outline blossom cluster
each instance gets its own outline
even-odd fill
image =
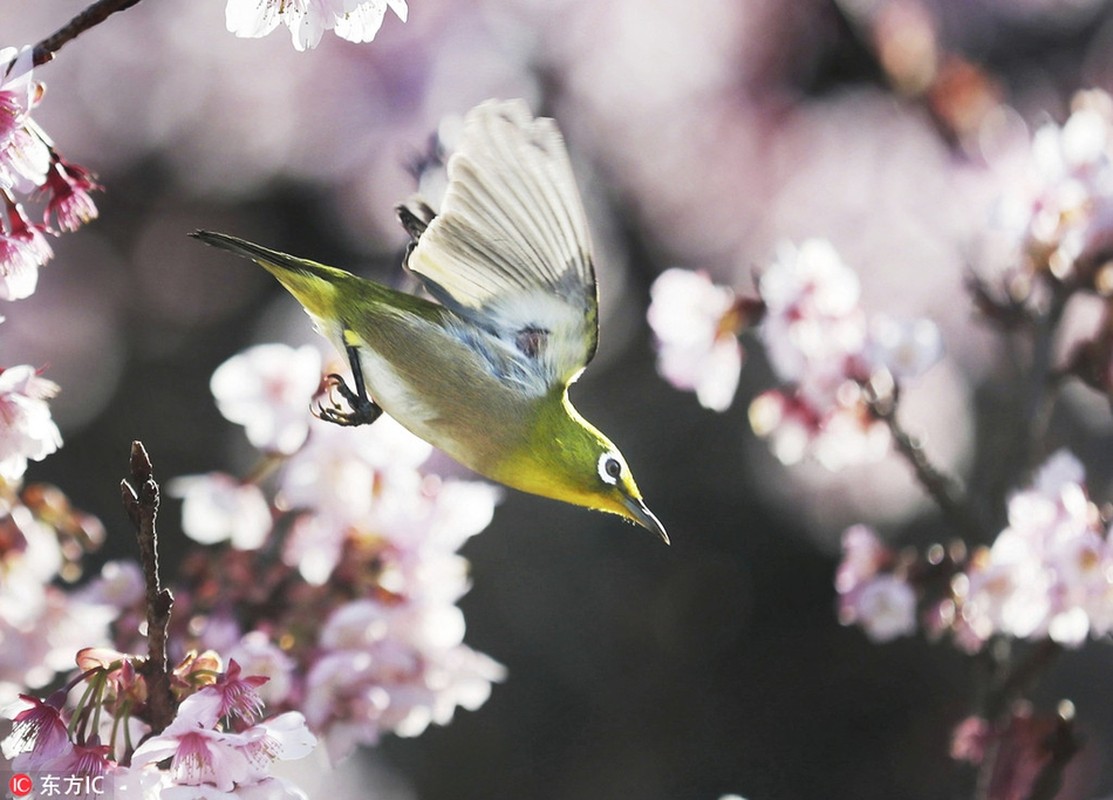
[[[914,632],[919,625],[935,636],[948,632],[963,649],[974,653],[996,636],[1050,641],[1070,648],[1113,631],[1113,545],[1108,524],[1087,494],[1082,463],[1065,449],[1055,453],[1037,472],[1030,485],[1012,495],[1008,502],[1008,524],[988,547],[979,547],[968,553],[944,553],[942,548],[933,548],[923,555],[894,553],[865,525],[852,526],[843,535],[843,558],[836,577],[841,620],[861,626],[874,641],[885,641]]]
[[[759,274],[756,299],[738,296],[728,288],[715,285],[706,276],[677,269],[666,270],[655,282],[648,317],[658,343],[658,366],[661,374],[678,388],[693,389],[704,406],[722,411],[729,406],[737,387],[742,360],[739,334],[755,326],[770,366],[784,386],[764,392],[752,401],[748,413],[754,432],[769,439],[774,453],[783,463],[794,463],[809,455],[831,469],[880,458],[889,448],[889,432],[872,407],[878,395],[889,396],[897,384],[912,380],[924,372],[942,355],[940,332],[929,319],[898,320],[882,315],[868,316],[861,307],[859,280],[828,241],[813,238],[798,245],[782,244],[772,264]]]
[[[871,641],[886,642],[922,631],[932,640],[947,639],[965,653],[981,653],[991,670],[977,711],[955,727],[951,756],[979,767],[980,790],[990,798],[1042,796],[1077,748],[1073,704],[1062,700],[1054,714],[1037,711],[1024,696],[1057,651],[1113,634],[1113,534],[1108,509],[1090,500],[1083,464],[1066,448],[1057,451],[1002,503],[1005,522],[998,531],[983,524],[981,507],[956,480],[938,470],[895,419],[906,384],[929,368],[941,353],[940,333],[929,320],[903,321],[863,312],[857,278],[827,242],[815,239],[784,247],[757,277],[755,298],[713,284],[705,275],[673,269],[662,274],[653,287],[649,321],[658,341],[658,371],[674,386],[695,391],[702,406],[725,411],[737,389],[742,358],[740,336],[752,328],[779,386],[759,394],[749,405],[749,422],[785,464],[808,456],[833,469],[883,456],[893,442],[949,523],[985,545],[956,541],[923,550],[890,548],[868,524],[846,528],[835,580],[839,621],[860,627]],[[1074,377],[1113,398],[1113,151],[1113,99],[1103,91],[1079,92],[1064,123],[1047,122],[1003,154],[993,152],[985,178],[996,182],[997,198],[968,251],[979,253],[967,280],[974,306],[988,324],[1016,343],[1023,382],[1011,403],[1030,427],[1007,437],[1020,443],[1012,459],[1000,459],[986,486],[1018,486],[1024,452],[1049,452],[1047,423],[1064,380]],[[1063,324],[1075,297],[1101,312],[1090,334]],[[1056,363],[1056,342],[1069,343]]]
[[[458,707],[478,708],[504,673],[502,666],[464,645],[465,622],[456,602],[468,589],[467,563],[456,550],[490,522],[499,494],[488,484],[439,476],[423,469],[432,448],[385,417],[368,428],[344,429],[313,418],[310,401],[328,402],[318,351],[263,344],[232,358],[214,373],[212,387],[220,409],[228,419],[244,423],[249,440],[263,452],[261,467],[246,481],[219,472],[172,480],[170,490],[183,498],[182,528],[201,545],[183,560],[168,631],[174,716],[158,723],[144,666],[146,605],[143,576],[134,562],[110,562],[87,585],[67,592],[48,583],[82,555],[65,538],[103,539],[98,526],[69,509],[57,491],[13,494],[0,527],[4,576],[0,600],[0,634],[9,645],[0,664],[0,682],[15,729],[3,746],[15,769],[109,781],[116,797],[214,797],[299,798],[300,790],[269,775],[272,761],[307,754],[320,736],[333,762],[388,733],[409,737],[450,721]],[[79,673],[66,687],[44,698],[32,694],[74,666],[74,652]]]
[[[60,433],[52,418],[47,401],[59,391],[58,385],[42,377],[28,364],[0,369],[0,484],[16,485],[23,477],[29,459],[37,461],[56,451],[62,442]]]
[[[1113,243],[1113,99],[1102,90],[1080,91],[1074,98],[1071,115],[1062,125],[1047,121],[1035,131],[1028,146],[1020,153],[1021,164],[1010,172],[1016,175],[1004,189],[996,204],[993,225],[1006,231],[1017,245],[1016,270],[1041,275],[1060,281],[1107,280],[1091,273],[1103,264]]]
[[[110,625],[122,606],[130,604],[136,597],[114,597],[109,594],[78,596],[58,585],[80,575],[80,557],[103,542],[104,532],[98,521],[72,508],[60,491],[50,486],[35,484],[15,490],[0,483],[0,639],[5,643],[0,658],[0,705],[13,701],[20,691],[45,687],[55,679],[56,674],[72,668],[73,654],[87,645],[107,645],[110,640]]]
[[[241,481],[221,473],[177,479],[170,487],[183,498],[183,527],[188,535],[205,544],[227,540],[232,551],[220,560],[222,573],[207,562],[192,575],[193,596],[202,596],[210,585],[241,586],[228,569],[248,570],[263,548],[277,553],[280,562],[241,604],[261,610],[250,621],[200,607],[210,621],[200,640],[236,641],[233,651],[287,688],[271,700],[279,707],[300,708],[335,760],[344,757],[356,744],[374,744],[383,733],[416,736],[430,723],[448,723],[457,707],[476,708],[488,698],[492,681],[502,679],[503,667],[463,644],[465,623],[456,602],[468,589],[467,562],[455,552],[467,539],[489,525],[499,493],[489,484],[437,476],[421,470],[433,449],[386,416],[367,428],[342,428],[311,417],[309,404],[322,388],[320,356],[314,348],[259,345],[231,359],[215,371],[211,385],[219,407],[228,419],[244,423],[247,436],[264,454],[270,497],[257,481]],[[233,600],[224,593],[221,608]]]
[[[73,231],[98,215],[90,194],[97,186],[88,170],[62,159],[47,134],[31,119],[31,112],[42,97],[44,87],[33,79],[32,48],[19,49],[0,47],[0,111],[0,198],[5,206],[0,225],[0,299],[11,300],[23,299],[33,293],[37,284],[38,270],[53,254],[45,234]],[[41,222],[33,222],[23,205],[23,200],[31,195],[45,198]]]
[[[173,720],[154,736],[144,718],[151,689],[140,672],[144,659],[109,650],[89,648],[78,652],[77,664],[83,671],[73,686],[84,686],[73,710],[66,708],[66,692],[60,689],[45,700],[24,694],[9,710],[13,720],[12,732],[0,745],[15,770],[35,774],[42,796],[48,796],[50,784],[75,783],[78,791],[67,790],[67,795],[91,798],[102,796],[139,800],[171,800],[183,797],[249,797],[273,800],[305,800],[305,794],[290,782],[269,774],[274,761],[303,758],[317,745],[299,712],[287,712],[260,720],[264,703],[259,689],[268,681],[264,676],[245,676],[234,658],[225,669],[215,653],[192,654],[174,670],[174,692],[179,700]],[[168,760],[167,770],[157,766]]]
[[[266,36],[282,23],[290,30],[294,46],[298,51],[317,47],[325,31],[332,30],[338,37],[352,42],[361,43],[372,41],[380,28],[389,7],[404,23],[408,12],[406,0],[228,0],[226,11],[227,29],[239,37],[254,38]]]
[[[81,558],[103,541],[104,531],[98,520],[73,508],[61,490],[45,484],[24,484],[28,460],[41,460],[62,445],[60,433],[46,401],[58,391],[58,385],[42,377],[29,365],[19,365],[0,370],[0,640],[5,644],[0,657],[0,705],[12,701],[23,688],[41,689],[72,665],[73,653],[83,646],[109,643],[109,624],[122,605],[130,604],[135,597],[116,602],[107,596],[78,598],[58,585],[81,577]]]

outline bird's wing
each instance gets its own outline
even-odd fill
[[[406,266],[420,277],[433,296],[469,322],[497,338],[530,375],[538,393],[573,381],[595,353],[598,337],[597,291],[587,222],[563,139],[552,119],[533,118],[523,100],[484,102],[467,115],[460,145],[447,163],[449,185],[437,215],[418,197],[397,209],[404,224],[416,240],[407,256]]]

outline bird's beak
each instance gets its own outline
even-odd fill
[[[624,496],[623,503],[630,519],[650,531],[657,534],[666,545],[670,544],[669,538],[663,526],[656,516],[649,510],[644,501],[639,498]]]

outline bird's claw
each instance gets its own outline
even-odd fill
[[[333,373],[326,376],[326,395],[330,404],[326,407],[322,401],[310,410],[313,415],[324,421],[343,426],[356,426],[373,423],[383,414],[382,409],[361,392],[353,391],[340,375]],[[348,404],[350,410],[345,411],[343,407],[333,396],[333,390]]]

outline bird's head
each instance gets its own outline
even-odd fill
[[[511,460],[500,480],[519,489],[569,503],[618,515],[656,534],[667,544],[669,539],[663,526],[646,505],[623,455],[613,443],[579,414],[568,400],[566,393],[562,393],[559,404],[555,403],[542,410],[533,425],[527,446]]]

